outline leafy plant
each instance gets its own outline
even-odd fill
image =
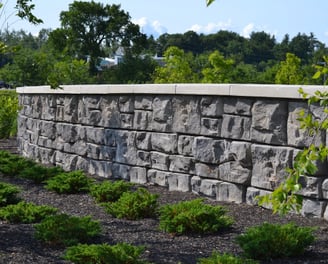
[[[17,118],[19,107],[18,101],[18,97],[15,91],[0,91],[0,106],[1,104],[0,113],[0,138],[8,138],[17,134]]]
[[[59,167],[47,167],[39,165],[36,164],[36,165],[29,167],[23,169],[19,174],[20,177],[23,178],[31,180],[35,183],[41,183],[53,177],[62,173],[64,173],[63,169]]]
[[[200,264],[257,264],[258,262],[254,260],[237,257],[227,253],[221,254],[217,252],[213,252],[211,256],[207,258],[203,258],[199,259],[197,263]]]
[[[32,203],[29,203],[22,201],[18,203],[13,205],[8,205],[5,207],[0,208],[0,219],[4,220],[11,223],[35,223],[39,222],[49,215],[54,215],[57,211],[57,209],[49,206],[43,205],[39,206]]]
[[[8,183],[0,182],[0,206],[5,206],[11,204],[15,204],[19,202],[20,200],[20,199],[17,195],[20,191],[20,189],[18,187]]]
[[[100,203],[107,202],[114,202],[118,200],[124,192],[130,191],[133,185],[132,183],[121,180],[117,181],[104,181],[98,184],[95,184],[91,186],[90,190],[90,194],[94,197],[96,201]]]
[[[1,164],[0,169],[0,173],[1,173],[6,176],[14,176],[19,175],[20,172],[25,169],[35,165],[36,163],[33,161],[8,152],[6,151],[0,151],[0,162]]]
[[[81,171],[73,171],[71,172],[67,172],[61,173],[53,177],[46,181],[46,185],[45,187],[46,189],[54,191],[60,194],[66,193],[67,194],[71,194],[84,192],[88,192],[92,183],[93,183],[93,180],[87,176]]]
[[[266,260],[274,258],[278,258],[298,256],[302,254],[307,246],[311,244],[315,239],[313,234],[314,228],[306,227],[299,227],[292,223],[283,225],[275,224],[265,223],[260,226],[248,228],[245,233],[237,237],[237,242],[243,250],[246,257],[261,260]]]
[[[140,247],[130,245],[125,243],[120,243],[115,245],[111,246],[107,244],[96,245],[96,244],[89,245],[83,244],[78,244],[80,245],[70,247],[66,250],[64,258],[76,264],[89,264],[113,263],[121,264],[119,263],[139,264],[148,263],[140,259],[140,256],[144,249],[143,247],[139,246]]]
[[[70,246],[75,245],[79,243],[86,243],[92,238],[99,235],[101,231],[100,225],[98,221],[92,221],[90,217],[81,217],[70,216],[66,214],[60,214],[47,217],[39,223],[35,225],[36,232],[35,235],[37,239],[44,241],[52,245],[65,246]]]
[[[212,206],[204,203],[202,199],[195,199],[190,201],[185,201],[170,205],[165,205],[160,208],[160,229],[170,233],[180,234],[189,233],[187,232],[206,233],[215,232],[223,228],[228,227],[232,225],[233,221],[230,217],[226,216],[226,210],[221,206]]]
[[[274,213],[286,214],[290,211],[294,210],[298,212],[302,209],[302,197],[299,193],[302,187],[299,181],[301,176],[306,175],[314,175],[318,169],[317,166],[317,161],[324,162],[328,156],[328,147],[322,144],[318,146],[311,144],[298,153],[296,157],[292,168],[287,169],[288,175],[287,179],[283,182],[271,193],[257,198],[260,205],[267,204],[271,204]],[[308,131],[308,135],[313,137],[322,131],[327,131],[328,127],[328,92],[324,92],[316,91],[314,95],[310,96],[301,89],[299,89],[300,94],[305,98],[308,98],[308,105],[316,103],[323,107],[323,111],[325,114],[320,120],[316,119],[310,111],[306,112],[301,110],[299,119],[301,128]]]
[[[131,220],[135,220],[143,218],[150,217],[154,216],[157,212],[158,206],[157,200],[158,196],[157,194],[152,194],[144,188],[139,188],[134,192],[124,192],[120,198],[116,202],[112,203],[108,203],[104,204],[106,208],[107,212],[114,216],[119,218],[123,218]]]

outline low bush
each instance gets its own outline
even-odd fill
[[[189,233],[187,232],[206,233],[215,232],[223,228],[228,227],[232,225],[233,221],[230,217],[226,216],[226,210],[221,206],[212,206],[204,203],[202,199],[195,199],[190,201],[185,201],[170,205],[165,205],[160,208],[160,229],[170,233],[180,234]]]
[[[81,244],[74,246],[68,248],[65,253],[64,258],[76,264],[103,264],[107,263],[118,264],[144,264],[148,263],[140,259],[140,255],[144,252],[144,248],[139,246],[140,247],[133,246],[125,243],[121,243],[112,246],[107,244],[102,244],[98,245],[94,244],[91,245]]]
[[[60,194],[66,193],[67,194],[72,194],[77,193],[88,192],[92,184],[93,184],[93,180],[87,176],[81,171],[70,171],[72,172],[67,172],[61,173],[47,180],[45,188],[49,190],[54,191]]]
[[[33,167],[36,163],[33,161],[8,152],[6,151],[0,151],[0,165],[1,163],[0,169],[0,173],[1,173],[5,176],[6,176],[10,177],[19,175],[20,172],[27,168]]]
[[[44,182],[49,179],[64,172],[62,168],[58,167],[47,167],[39,165],[35,165],[30,167],[25,168],[21,171],[19,173],[19,177],[31,180],[35,183],[38,184]]]
[[[35,234],[36,238],[52,245],[61,246],[71,246],[75,245],[79,243],[87,243],[93,238],[99,235],[101,231],[100,225],[98,221],[92,221],[90,217],[80,217],[70,216],[66,214],[60,214],[47,217],[39,223],[35,225],[36,232]]]
[[[133,184],[122,180],[114,181],[114,182],[106,180],[100,183],[92,185],[90,189],[90,193],[95,199],[98,203],[109,202],[114,202],[118,200],[124,192],[130,191]]]
[[[23,201],[20,202],[12,205],[7,205],[6,207],[0,208],[0,219],[4,220],[11,223],[36,223],[41,221],[50,215],[54,215],[58,210],[55,208],[49,206],[43,205],[39,206],[32,203],[28,203]]]
[[[157,194],[152,194],[144,188],[139,188],[134,192],[124,192],[120,198],[116,202],[104,204],[106,208],[107,212],[116,217],[120,218],[124,218],[130,220],[135,220],[155,216],[157,212],[158,206],[157,200],[158,196]]]
[[[11,184],[0,182],[0,207],[18,203],[21,199],[17,196],[20,191],[21,191],[20,188]]]
[[[254,260],[237,257],[227,253],[221,254],[217,252],[213,252],[211,256],[207,258],[203,258],[199,259],[197,263],[200,264],[258,264],[258,262]]]
[[[245,257],[260,260],[265,260],[277,258],[292,257],[302,255],[306,247],[310,245],[315,239],[313,233],[315,229],[308,227],[299,227],[292,223],[283,225],[275,224],[265,223],[260,226],[251,227],[243,234],[237,237],[237,242],[243,250]]]

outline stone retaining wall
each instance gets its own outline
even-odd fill
[[[293,165],[293,160],[298,151],[312,142],[299,127],[297,119],[300,109],[307,109],[307,103],[299,97],[296,86],[259,85],[231,85],[173,84],[171,85],[137,85],[65,86],[63,90],[52,90],[47,87],[23,87],[17,89],[22,107],[19,115],[18,134],[19,147],[21,154],[45,164],[53,164],[61,166],[66,170],[74,170],[81,169],[91,174],[103,177],[124,179],[143,184],[152,183],[167,187],[173,191],[194,192],[221,201],[255,204],[255,196],[267,193],[273,190],[286,175],[285,169]],[[323,164],[317,174],[302,179],[304,200],[302,214],[328,219],[328,186],[327,165]],[[322,134],[314,140],[318,143],[326,144],[326,135]],[[316,116],[323,116],[322,109],[318,107],[311,107]],[[305,86],[305,91],[312,92],[325,87]]]

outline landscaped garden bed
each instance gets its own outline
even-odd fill
[[[106,197],[102,195],[103,188],[92,188],[88,190],[82,186],[82,192],[59,191],[55,188],[49,188],[49,184],[41,183],[17,176],[9,176],[0,175],[0,181],[16,186],[21,190],[16,194],[22,201],[39,205],[46,205],[57,209],[57,214],[65,214],[69,216],[82,218],[87,217],[99,223],[101,229],[100,234],[92,237],[88,244],[106,245],[115,245],[123,243],[143,248],[140,258],[145,261],[153,263],[200,263],[200,260],[211,256],[214,251],[221,254],[228,253],[239,257],[243,257],[243,250],[237,242],[237,237],[245,233],[250,227],[259,226],[266,222],[277,224],[295,223],[295,225],[302,227],[316,227],[314,233],[315,241],[305,248],[305,253],[298,257],[269,259],[258,263],[327,263],[328,255],[328,224],[323,220],[303,217],[299,215],[288,215],[284,217],[273,215],[271,211],[261,208],[244,204],[222,203],[205,199],[204,206],[222,206],[228,219],[225,220],[226,227],[215,230],[210,228],[193,232],[189,230],[177,229],[165,223],[170,223],[170,211],[179,209],[164,206],[176,204],[180,202],[194,201],[200,197],[192,193],[170,192],[165,188],[151,185],[139,186],[135,185],[130,187],[134,192],[140,188],[146,191],[141,192],[135,197],[143,197],[149,193],[156,196],[146,196],[150,205],[154,206],[153,201],[155,197],[159,207],[165,212],[165,222],[160,224],[162,218],[157,214],[149,214],[146,218],[138,217],[131,219],[137,214],[127,217],[110,214],[115,207],[106,205]],[[34,223],[10,223],[3,219],[0,228],[0,263],[73,263],[63,259],[67,246],[51,242],[46,242],[35,234],[41,229]],[[120,206],[131,204],[129,197],[125,197]],[[104,179],[92,178],[92,182],[100,184]],[[56,183],[52,180],[51,186],[56,186]],[[80,180],[81,175],[74,176]],[[146,211],[150,213],[151,207]],[[223,262],[227,263],[238,263],[236,262]]]

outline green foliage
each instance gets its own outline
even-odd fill
[[[99,222],[91,220],[91,217],[79,217],[71,216],[64,214],[60,214],[47,217],[39,223],[35,225],[36,232],[35,234],[36,238],[43,241],[55,246],[71,246],[75,245],[79,243],[86,243],[92,239],[100,234],[101,228]]]
[[[51,178],[64,172],[62,168],[58,167],[47,167],[36,164],[33,166],[27,167],[22,169],[19,173],[19,177],[31,180],[35,183],[39,184]]]
[[[88,192],[93,182],[93,180],[87,176],[81,171],[73,171],[69,172],[64,172],[57,175],[47,180],[45,188],[56,192],[60,194],[66,193],[67,194],[72,194],[84,192]]]
[[[116,217],[120,218],[124,218],[130,220],[135,220],[149,217],[153,217],[157,212],[158,206],[157,200],[158,196],[157,194],[152,194],[144,188],[139,188],[134,192],[124,192],[121,196],[116,202],[112,203],[108,203],[104,204],[108,213]]]
[[[257,197],[259,205],[271,204],[274,213],[279,213],[283,215],[294,210],[298,212],[302,209],[302,197],[299,193],[302,187],[299,181],[301,176],[308,175],[314,175],[318,169],[317,164],[318,161],[324,162],[328,156],[328,147],[322,144],[318,146],[311,144],[311,145],[299,152],[296,156],[292,168],[287,169],[288,175],[285,181],[280,184],[271,194]],[[323,107],[323,111],[325,115],[320,117],[320,120],[316,119],[311,112],[305,113],[305,111],[301,111],[299,119],[301,128],[308,130],[308,135],[314,138],[319,132],[328,130],[328,120],[327,116],[328,110],[328,92],[324,92],[316,91],[314,95],[310,96],[301,89],[299,91],[303,98],[307,98],[309,106],[316,103]]]
[[[224,253],[225,254],[221,254],[217,252],[213,252],[211,256],[207,258],[203,258],[199,259],[197,263],[200,264],[257,264],[258,262],[254,260],[241,258],[240,257],[236,257],[230,254]]]
[[[237,237],[237,242],[243,250],[246,257],[259,260],[266,260],[274,258],[294,257],[302,255],[306,247],[313,243],[315,239],[313,235],[314,228],[306,227],[299,227],[292,223],[282,225],[276,224],[265,223],[260,226],[248,228],[245,233]]]
[[[160,208],[160,229],[170,233],[181,234],[190,232],[203,233],[208,233],[215,232],[223,228],[228,227],[232,225],[233,221],[230,217],[226,216],[226,211],[223,207],[219,206],[212,206],[204,203],[202,199],[195,199],[190,201],[184,201],[176,204],[170,205],[165,205]]]
[[[20,172],[25,169],[35,165],[36,163],[30,160],[14,154],[12,154],[6,151],[1,151],[0,149],[0,165],[1,163],[0,169],[0,173],[1,173],[6,176],[10,176],[10,177],[19,175]]]
[[[301,59],[299,58],[295,55],[291,53],[287,53],[286,56],[286,60],[281,62],[280,61],[280,66],[277,73],[275,77],[275,83],[278,84],[303,84],[304,74],[301,68]]]
[[[22,19],[26,19],[31,23],[35,25],[43,23],[43,21],[32,13],[35,7],[35,5],[29,2],[32,2],[32,0],[18,0],[16,1],[16,5],[15,7],[17,11],[17,16],[21,18]]]
[[[140,256],[145,248],[130,245],[125,243],[120,243],[112,246],[107,244],[102,244],[98,245],[94,244],[90,245],[82,244],[75,246],[70,247],[66,250],[64,258],[76,264],[103,264],[107,263],[116,264],[122,264],[126,263],[133,264],[146,264],[147,262],[140,260]]]
[[[215,0],[206,0],[206,5],[208,6],[212,4]]]
[[[19,194],[21,190],[18,187],[8,183],[0,182],[0,205],[1,207],[4,206],[18,203],[20,200],[20,198],[16,195]]]
[[[15,91],[0,91],[0,106],[1,104],[0,111],[0,138],[8,138],[17,134],[17,118],[19,107],[18,101],[18,97]]]
[[[110,202],[114,202],[118,200],[124,192],[130,191],[133,184],[122,180],[112,182],[107,180],[102,182],[101,183],[92,185],[90,189],[90,193],[95,199],[98,203]]]
[[[19,202],[19,203],[0,208],[0,219],[4,220],[11,223],[36,223],[42,221],[46,217],[53,214],[57,213],[57,209],[49,206],[43,205],[39,206],[32,203],[28,203],[23,201]]]

